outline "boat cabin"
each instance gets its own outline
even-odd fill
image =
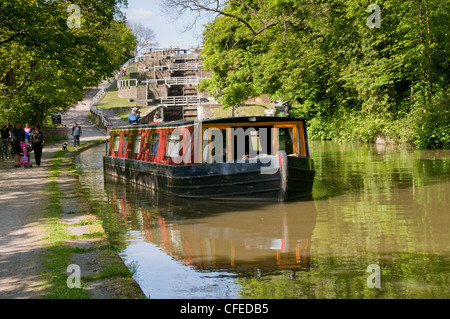
[[[166,122],[143,125],[137,125],[115,128],[111,131],[110,142],[107,156],[170,165],[190,165],[225,162],[238,162],[266,155],[276,155],[279,150],[284,150],[290,156],[309,158],[309,152],[307,140],[305,120],[301,119],[272,117],[239,117],[194,121],[184,121]]]

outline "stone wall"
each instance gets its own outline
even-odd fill
[[[62,126],[60,127],[46,127],[42,128],[42,132],[46,141],[52,141],[67,140],[68,138],[67,132],[67,128],[66,126]]]
[[[137,86],[129,86],[127,87],[123,87],[119,88],[118,92],[118,96],[121,98],[136,99],[137,93]]]
[[[136,86],[122,87],[118,89],[118,97],[123,98],[134,99],[138,99],[142,100],[147,99],[147,92],[146,85],[140,85]],[[134,102],[139,106],[147,106],[147,102]]]

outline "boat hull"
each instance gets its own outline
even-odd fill
[[[196,198],[230,200],[284,201],[295,198],[306,197],[311,197],[314,175],[313,163],[311,159],[305,158],[288,157],[283,151],[277,155],[255,160],[247,160],[242,163],[224,163],[179,165],[170,165],[106,156],[103,158],[104,173],[122,178],[153,189],[164,191],[177,196],[188,198]]]

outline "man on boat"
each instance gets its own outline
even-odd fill
[[[134,107],[130,113],[128,119],[129,125],[138,124],[140,117],[140,113],[137,107]]]

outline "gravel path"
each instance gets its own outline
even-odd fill
[[[31,289],[40,283],[37,274],[37,268],[36,258],[45,245],[42,228],[42,212],[48,203],[48,200],[43,192],[46,188],[49,169],[48,158],[53,153],[53,149],[46,148],[43,157],[42,166],[27,169],[19,168],[14,168],[14,160],[0,162],[0,180],[2,185],[0,199],[0,298],[29,298],[35,295],[37,290]]]
[[[39,277],[37,256],[46,247],[43,212],[49,201],[45,193],[49,182],[48,177],[50,173],[50,159],[61,148],[62,142],[45,145],[43,152],[41,167],[34,166],[30,168],[14,168],[14,160],[0,161],[0,293],[0,299],[33,298],[39,296],[39,287],[42,283]],[[82,128],[83,132],[80,142],[104,137],[104,133],[91,125],[87,119],[90,100],[98,90],[93,88],[86,93],[85,99],[62,116],[63,123],[67,126],[69,141],[69,145],[73,145],[70,134],[73,123],[77,122]],[[34,155],[32,154],[30,160],[34,164]]]

